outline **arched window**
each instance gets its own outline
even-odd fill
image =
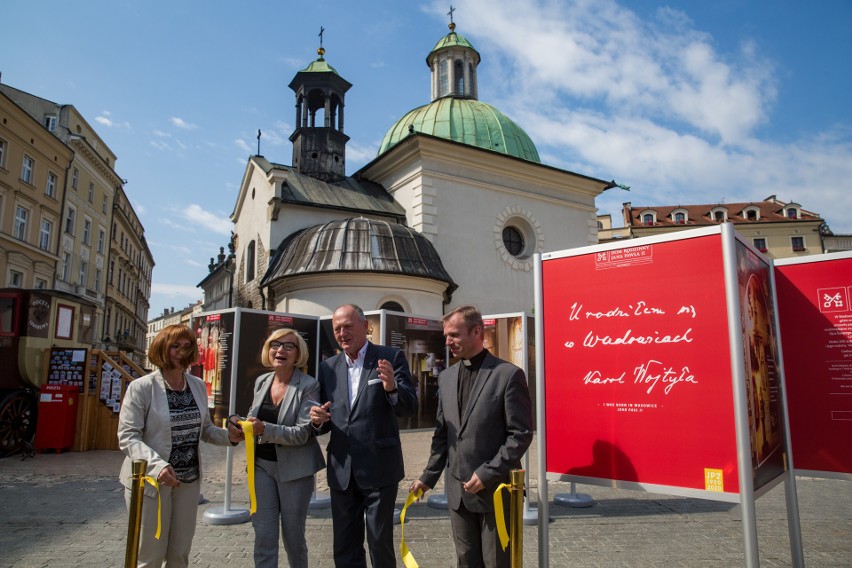
[[[653,225],[654,223],[654,215],[650,213],[647,213],[642,216],[642,223],[645,225]]]
[[[673,221],[677,224],[685,224],[686,222],[686,214],[682,212],[675,213]]]
[[[455,60],[454,65],[454,78],[455,82],[454,89],[454,94],[459,95],[465,94],[464,67],[462,60]]]
[[[383,303],[380,307],[380,309],[399,312],[404,312],[403,307],[399,303],[392,301]]]
[[[443,60],[438,63],[438,97],[446,96],[449,92],[449,63],[447,60]]]
[[[248,246],[246,252],[246,282],[250,282],[254,280],[255,276],[255,260],[256,256],[255,251],[255,241],[251,241]]]
[[[476,83],[475,68],[472,62],[468,64],[468,72],[469,70],[468,79],[468,92],[467,94],[474,98],[478,97],[477,96],[476,91]]]

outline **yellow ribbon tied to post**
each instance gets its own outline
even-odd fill
[[[414,558],[405,540],[405,532],[404,528],[405,524],[405,515],[406,511],[410,505],[422,497],[423,493],[419,488],[416,494],[410,491],[406,501],[406,502],[400,514],[401,538],[400,550],[403,563],[406,568],[419,568],[419,565]]]
[[[161,500],[160,496],[159,485],[156,479],[150,476],[144,476],[143,480],[153,486],[157,492],[158,509],[157,512],[157,527],[155,535],[155,539],[159,540],[161,532]]]
[[[509,543],[509,537],[505,522],[505,517],[503,507],[503,502],[501,492],[504,488],[508,489],[510,485],[506,483],[501,483],[496,489],[493,496],[495,515],[498,535],[503,550],[505,551]]]
[[[246,450],[247,474],[247,479],[250,502],[250,516],[256,512],[257,507],[254,472],[255,472],[255,443],[253,429],[253,424],[249,421],[237,421],[244,433]]]

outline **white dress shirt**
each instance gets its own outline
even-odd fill
[[[360,381],[363,369],[365,356],[369,342],[366,342],[359,351],[356,359],[351,359],[348,354],[344,353],[346,360],[348,372],[349,396],[350,408],[353,406],[359,391]]]

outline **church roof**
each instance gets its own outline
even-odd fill
[[[292,167],[271,163],[261,156],[255,156],[251,158],[262,167],[267,175],[274,169],[287,171],[286,177],[281,187],[281,201],[288,204],[348,211],[353,213],[378,214],[404,220],[407,212],[380,184],[358,177],[347,177],[340,181],[331,183],[298,173]]]
[[[282,278],[318,273],[339,272],[355,272],[386,273],[433,279],[447,283],[452,291],[457,286],[444,268],[439,256],[431,242],[418,232],[404,225],[359,217],[336,220],[307,228],[293,233],[282,241],[260,285],[267,286]]]
[[[318,73],[332,73],[339,75],[336,69],[327,63],[324,58],[325,50],[321,48],[317,50],[319,55],[317,59],[309,64],[307,67],[299,72]]]
[[[497,152],[537,163],[541,161],[534,144],[524,130],[499,110],[489,104],[473,99],[449,97],[443,97],[423,106],[413,109],[396,122],[387,132],[377,154],[382,154],[401,141],[412,132],[419,132]]]
[[[477,54],[477,64],[480,59],[478,51],[473,46],[464,36],[453,31],[452,31],[440,39],[427,57],[427,64],[428,66],[429,57],[435,52],[443,49],[455,47],[462,47],[467,48],[473,51]]]

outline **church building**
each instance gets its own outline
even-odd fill
[[[598,243],[595,197],[615,184],[542,164],[535,145],[523,129],[495,107],[479,100],[477,74],[481,54],[451,25],[427,56],[431,102],[410,111],[389,128],[376,157],[352,175],[346,176],[344,118],[346,92],[352,87],[326,60],[321,46],[316,60],[295,75],[290,84],[295,96],[296,117],[291,166],[275,163],[258,154],[249,158],[231,218],[234,224],[232,269],[219,272],[232,277],[232,305],[310,315],[327,315],[341,303],[356,303],[366,310],[389,309],[425,316],[440,316],[451,307],[470,302],[490,314],[533,310],[533,254]],[[215,279],[207,277],[200,286],[213,285]]]

